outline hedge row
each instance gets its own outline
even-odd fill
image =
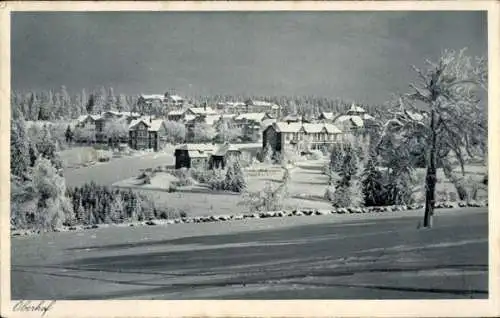
[[[416,204],[412,205],[408,205],[372,207],[333,208],[329,210],[307,209],[301,209],[252,213],[233,215],[221,215],[205,216],[185,217],[173,219],[161,220],[153,220],[137,223],[132,223],[128,226],[145,225],[175,224],[190,223],[201,223],[218,222],[256,218],[290,217],[295,216],[308,216],[340,214],[384,213],[389,212],[397,212],[422,209],[424,208],[424,204]],[[488,201],[472,201],[464,202],[440,202],[435,205],[436,209],[467,207],[488,207]],[[65,227],[59,231],[73,231],[87,229],[94,229],[110,225],[93,225],[91,226],[79,226]],[[13,236],[36,234],[31,231],[12,231]]]

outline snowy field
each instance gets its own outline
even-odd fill
[[[406,212],[402,215],[391,213],[383,215],[339,215],[268,219],[250,219],[220,223],[178,224],[147,227],[115,227],[77,232],[48,233],[38,236],[15,237],[11,239],[12,299],[288,299],[383,299],[488,298],[488,217],[486,209],[437,210],[434,229],[418,231],[417,226],[422,217],[422,211]]]
[[[214,192],[204,187],[191,187],[171,193],[167,192],[169,182],[173,180],[170,175],[166,175],[147,186],[136,186],[132,184],[134,191],[138,191],[152,198],[159,207],[166,207],[184,211],[190,216],[198,216],[218,214],[229,214],[248,213],[247,208],[241,204],[241,196],[233,193]],[[126,186],[131,186],[130,179],[134,181],[142,169],[173,165],[174,160],[173,151],[164,151],[157,153],[146,153],[139,156],[115,159],[111,162],[83,168],[65,171],[65,176],[68,186],[82,185],[86,182],[94,181],[98,184],[108,185],[124,185],[124,181],[130,180]],[[297,163],[296,167],[291,170],[291,181],[289,187],[290,198],[286,201],[285,208],[290,209],[298,208],[311,209],[328,209],[332,206],[323,197],[329,179],[321,172],[325,161],[321,160],[310,160]],[[247,176],[249,191],[260,191],[268,181],[276,187],[281,180],[283,172],[275,172],[267,174]],[[454,186],[445,177],[442,171],[438,169],[438,182],[437,186],[438,196],[440,191],[455,192]],[[481,180],[486,170],[485,166],[468,165],[466,169],[466,175]],[[423,194],[423,178],[425,174],[424,169],[420,169],[418,173],[422,179],[422,196]]]

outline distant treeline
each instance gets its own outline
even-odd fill
[[[81,115],[96,113],[109,110],[142,112],[146,115],[165,115],[165,106],[152,104],[148,109],[144,109],[137,103],[139,95],[116,94],[112,87],[89,90],[83,89],[78,93],[70,94],[64,85],[56,90],[32,91],[13,91],[11,95],[12,118],[21,116],[26,120],[39,120],[48,121],[74,119]],[[214,95],[212,96],[185,96],[187,103],[197,106],[206,105],[213,107],[222,102],[244,102],[248,100],[261,100],[275,103],[281,106],[281,115],[295,114],[309,118],[315,118],[322,112],[332,112],[336,114],[344,113],[353,103],[364,108],[369,113],[381,119],[385,119],[387,107],[385,105],[373,104],[369,105],[345,100],[314,96],[269,96],[247,95]]]

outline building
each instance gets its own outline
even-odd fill
[[[211,169],[224,168],[230,158],[238,158],[241,154],[241,150],[235,146],[226,143],[217,145],[213,144],[185,144],[180,146],[175,149],[175,169],[188,168],[204,168]]]
[[[164,121],[160,119],[151,119],[140,118],[132,121],[129,126],[129,144],[130,148],[138,150],[141,149],[152,149],[157,152],[162,146],[165,139],[166,131]]]
[[[373,116],[367,114],[365,110],[361,107],[352,104],[351,108],[344,114],[336,117],[333,121],[334,124],[344,131],[356,132],[364,132],[371,127],[378,126],[378,123]]]
[[[164,94],[164,97],[163,102],[168,106],[175,108],[183,107],[186,102],[184,98],[178,95],[172,94],[171,94],[168,92]]]
[[[206,116],[217,115],[218,113],[210,107],[206,106],[202,106],[204,107],[191,107],[187,109],[187,112],[190,114],[197,116],[203,115]]]
[[[265,129],[263,133],[263,149],[267,149],[268,144],[275,153],[285,151],[308,151],[314,149],[319,149],[322,147],[337,143],[342,141],[342,131],[332,124],[324,123],[298,123],[276,122]]]
[[[274,103],[269,102],[265,101],[255,100],[247,100],[245,103],[246,107],[246,111],[244,112],[251,113],[257,113],[264,112],[269,114],[274,117],[279,117],[280,113],[280,106]]]
[[[88,129],[95,130],[96,120],[100,118],[100,116],[98,115],[82,115],[78,117],[75,124],[75,127]]]
[[[220,168],[224,169],[228,161],[232,158],[238,158],[241,154],[241,150],[234,146],[227,143],[219,145],[215,151],[210,156],[208,162],[208,169],[216,169]]]
[[[212,144],[184,144],[176,148],[174,153],[175,159],[175,169],[187,168],[188,169],[196,167],[206,168],[208,165],[210,157],[216,150],[216,146]]]
[[[221,112],[223,113],[230,114],[236,114],[240,113],[247,112],[247,105],[243,102],[220,102],[216,104],[216,109]]]
[[[173,110],[167,113],[167,120],[172,121],[183,121],[185,117],[186,113],[186,109],[180,109],[178,110]]]
[[[192,120],[198,116],[215,116],[219,114],[216,111],[209,107],[203,106],[205,107],[192,107],[181,109],[176,109],[171,111],[167,113],[167,120],[172,121],[181,121],[186,122]]]
[[[158,94],[152,94],[148,95],[144,94],[142,94],[138,97],[137,104],[137,109],[143,114],[149,113],[154,109],[158,109],[162,107],[163,107],[165,99],[164,95]]]
[[[243,113],[238,115],[234,117],[232,125],[236,128],[241,129],[242,141],[257,141],[261,139],[262,135],[262,129],[266,122],[273,119],[269,114],[264,112],[258,113]]]

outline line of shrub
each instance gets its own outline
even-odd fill
[[[184,211],[172,210],[168,210],[160,211],[155,219],[144,220],[134,223],[129,223],[129,226],[144,225],[151,226],[165,224],[209,223],[214,222],[234,221],[246,219],[286,217],[301,216],[314,216],[344,214],[381,213],[400,212],[422,209],[424,208],[423,204],[415,204],[411,205],[380,206],[364,207],[333,208],[328,210],[314,209],[301,209],[287,210],[269,211],[231,215],[222,215],[202,216],[188,217]],[[440,209],[464,207],[488,207],[488,201],[467,201],[453,202],[446,201],[436,203],[435,208]],[[66,226],[56,231],[72,231],[86,229],[95,229],[104,225],[92,224],[94,225],[76,226]],[[31,231],[13,231],[11,235],[15,236],[33,234],[37,232]]]

